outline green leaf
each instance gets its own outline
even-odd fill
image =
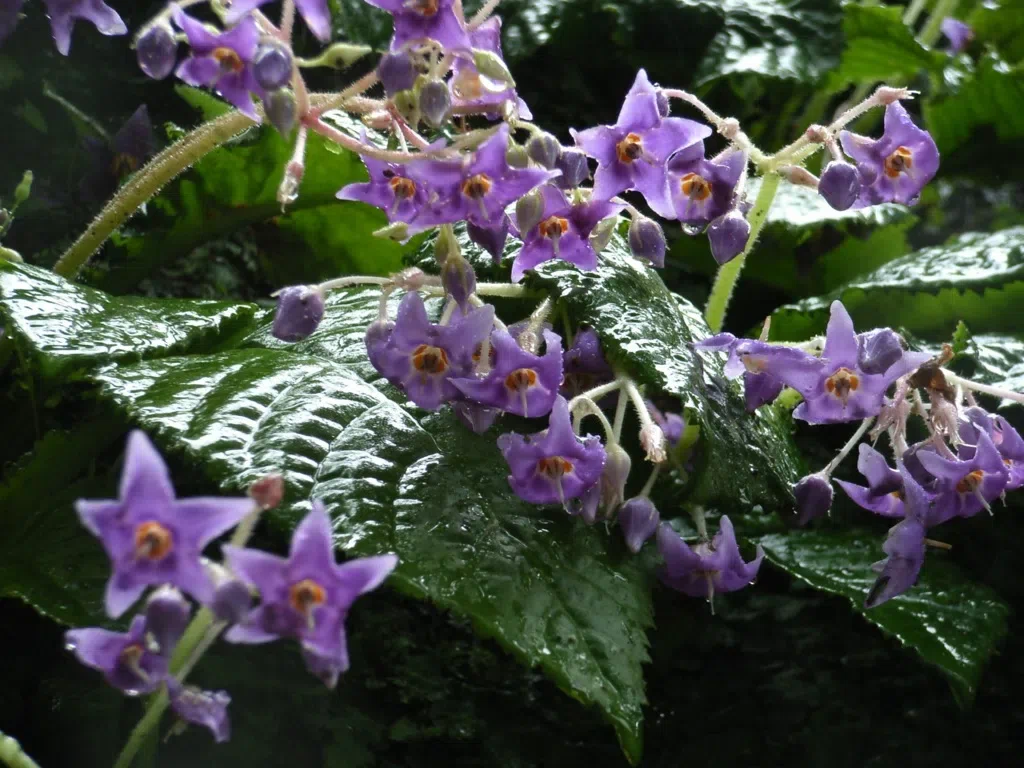
[[[949,153],[967,144],[978,129],[984,126],[991,126],[999,140],[1006,141],[1024,137],[1024,117],[1018,107],[1024,99],[1024,65],[1011,66],[990,51],[975,65],[965,58],[961,58],[948,68],[944,78],[947,88],[941,96],[927,100],[924,106],[924,113],[928,129],[932,134],[941,153]]]
[[[1024,59],[1024,15],[1017,0],[1002,0],[1002,2],[987,2],[979,4],[969,16],[967,20],[975,34],[977,43],[993,45],[1002,58],[1012,63],[1021,63]]]
[[[204,243],[230,234],[246,226],[261,225],[256,234],[272,253],[287,254],[287,258],[268,259],[263,269],[272,285],[311,282],[344,273],[387,274],[400,268],[406,247],[370,234],[387,223],[385,212],[360,203],[336,200],[336,194],[345,184],[367,180],[366,170],[356,154],[340,149],[314,132],[308,137],[304,173],[297,200],[283,213],[276,194],[294,146],[269,125],[249,129],[242,136],[210,153],[148,204],[146,215],[131,222],[138,230],[114,238],[121,251],[113,256],[114,272],[100,279],[100,287],[117,292],[129,289],[159,266],[185,254]],[[343,112],[326,112],[325,121],[350,137],[359,138],[366,129],[359,121]],[[206,94],[182,87],[180,91],[209,118],[216,116],[222,103]]]
[[[791,340],[806,339],[824,330],[831,301],[838,299],[842,301],[858,326],[864,328],[885,326],[905,328],[916,335],[937,340],[945,340],[961,320],[977,333],[1019,330],[1019,309],[1024,293],[1024,226],[992,233],[966,233],[946,244],[916,251],[846,285],[826,296],[811,298],[781,308],[773,315],[772,338]]]
[[[970,700],[976,692],[984,664],[1007,629],[1008,607],[990,588],[971,582],[939,552],[929,552],[917,584],[906,593],[866,612],[862,604],[876,576],[870,569],[871,563],[884,558],[879,537],[870,531],[848,529],[843,531],[802,530],[764,536],[759,539],[770,562],[816,588],[848,598],[855,610],[863,612],[866,619],[920,654],[926,661],[939,667],[947,676],[961,700]]]
[[[343,363],[290,350],[248,348],[212,355],[197,355],[109,367],[97,374],[105,394],[167,450],[186,453],[227,491],[237,492],[268,471],[284,472],[290,494],[286,504],[270,516],[277,531],[288,533],[316,497],[323,499],[334,518],[337,546],[356,556],[396,551],[402,559],[393,582],[404,591],[471,618],[478,631],[495,637],[528,665],[539,665],[558,685],[583,703],[598,707],[615,726],[624,749],[633,759],[639,758],[644,695],[642,665],[647,659],[645,629],[652,623],[649,586],[638,563],[620,546],[610,546],[606,533],[577,524],[563,512],[522,503],[508,488],[506,466],[491,435],[476,436],[461,427],[450,411],[436,414],[406,411]]]
[[[760,504],[772,509],[791,506],[790,487],[801,475],[801,462],[791,436],[787,417],[770,407],[747,415],[738,387],[724,378],[722,355],[695,353],[690,343],[712,335],[699,312],[687,301],[671,293],[654,270],[633,259],[622,237],[616,235],[603,253],[597,270],[585,272],[566,262],[554,261],[540,266],[530,283],[545,289],[566,303],[574,320],[597,330],[609,361],[649,388],[679,398],[701,426],[701,452],[704,467],[697,478],[696,498],[705,501],[719,500],[742,505]]]
[[[1017,392],[1024,392],[1024,340],[1021,335],[997,334],[979,334],[970,336],[963,353],[957,355],[954,365],[956,372],[978,382],[1000,388]],[[999,404],[1000,409],[1014,408],[1018,410],[1022,406],[1014,401],[1004,400]]]
[[[114,298],[102,292],[70,283],[49,271],[28,265],[0,261],[0,309],[10,331],[18,335],[43,376],[55,378],[110,360],[133,360],[213,348],[231,336],[250,330],[258,309],[255,305],[213,301],[135,298]]]
[[[939,72],[948,57],[945,53],[931,50],[916,40],[912,29],[902,21],[903,8],[896,6],[866,5],[847,3],[844,8],[843,27],[846,43],[838,66],[828,74],[826,86],[830,92],[840,91],[850,84],[869,84],[881,81],[897,82],[909,80],[920,72]]]

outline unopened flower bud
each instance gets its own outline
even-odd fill
[[[563,149],[556,137],[549,133],[534,134],[527,143],[526,147],[527,153],[532,160],[547,169],[554,169]]]
[[[896,332],[887,328],[862,333],[857,335],[858,347],[858,365],[865,374],[882,374],[903,357],[904,351],[900,337]]]
[[[434,79],[425,83],[419,90],[418,107],[423,120],[430,126],[434,128],[439,128],[446,123],[449,117],[452,104],[450,92],[447,86],[443,81]]]
[[[434,245],[434,251],[435,261],[438,266],[442,268],[449,258],[457,258],[461,256],[461,248],[454,234],[453,227],[449,224],[441,226],[438,231],[438,235]]]
[[[859,172],[852,164],[839,160],[834,160],[828,163],[821,175],[818,187],[819,193],[832,208],[840,211],[849,209],[857,200],[860,194],[862,184]]]
[[[297,114],[297,106],[295,94],[291,88],[284,87],[267,93],[264,103],[265,112],[268,120],[282,136],[289,136],[296,124]]]
[[[586,154],[582,150],[567,148],[562,151],[555,168],[562,171],[562,176],[553,180],[561,189],[571,189],[577,187],[585,181],[590,178],[590,171]]]
[[[524,236],[538,225],[543,217],[544,209],[544,200],[540,187],[522,196],[517,202],[515,208],[516,222],[520,233]]]
[[[171,652],[188,625],[191,613],[191,607],[180,591],[173,587],[163,586],[153,592],[146,604],[146,632],[151,635],[159,648],[158,653],[167,655]]]
[[[346,68],[373,51],[371,47],[359,44],[341,42],[330,45],[317,59],[322,65],[334,68]]]
[[[16,263],[23,263],[24,260],[20,253],[12,249],[0,246],[0,260],[4,260]]]
[[[506,159],[510,167],[521,170],[529,167],[530,161],[529,156],[525,147],[511,140],[506,153]]]
[[[901,100],[913,98],[916,91],[903,87],[880,86],[874,93],[872,98],[878,104],[882,106],[887,106]]]
[[[611,443],[606,448],[606,461],[600,482],[601,490],[601,499],[606,513],[610,513],[617,509],[624,501],[625,486],[631,469],[631,459],[628,453],[617,443]]]
[[[812,520],[827,514],[832,505],[834,493],[830,480],[823,473],[816,473],[801,478],[792,488],[796,501],[797,525],[804,526]]]
[[[408,122],[413,122],[418,108],[418,96],[416,90],[410,89],[397,92],[392,97],[392,101],[396,109],[403,118]]]
[[[645,542],[657,531],[660,520],[660,513],[648,497],[641,496],[627,500],[619,510],[617,518],[621,527],[626,544],[629,550],[635,554],[639,552]]]
[[[509,231],[509,216],[503,215],[497,225],[493,227],[480,226],[470,221],[467,222],[467,233],[472,242],[480,246],[490,254],[495,264],[499,264],[504,254],[504,250]]]
[[[16,207],[24,203],[30,197],[34,176],[31,170],[25,171],[21,180],[15,189],[14,194],[14,206]]]
[[[618,216],[609,216],[598,223],[590,234],[589,239],[590,244],[594,251],[599,253],[605,249],[609,243],[618,223]]]
[[[416,291],[424,287],[428,283],[426,273],[421,269],[417,267],[409,267],[391,275],[391,280],[395,287],[407,292]],[[439,261],[439,265],[444,263]]]
[[[136,53],[139,66],[146,76],[158,80],[166,78],[174,69],[177,62],[177,42],[172,28],[167,23],[158,23],[151,26],[143,32],[136,42]]]
[[[276,42],[268,42],[260,45],[257,49],[253,59],[252,70],[256,82],[266,91],[274,91],[281,88],[290,83],[293,72],[293,58],[289,49],[283,44]]]
[[[464,425],[476,434],[483,434],[492,426],[497,417],[501,413],[500,409],[490,408],[468,401],[456,401],[453,406],[456,416]]]
[[[219,620],[232,624],[239,624],[245,619],[251,608],[253,600],[250,588],[244,583],[238,579],[229,577],[216,585],[210,609]]]
[[[395,222],[372,232],[373,236],[404,243],[409,239],[410,235],[408,229],[408,224],[404,222]]]
[[[324,316],[325,306],[323,297],[314,286],[290,286],[279,291],[276,311],[272,327],[272,336],[284,341],[295,342],[306,338],[315,331]]]
[[[274,509],[280,504],[284,494],[284,477],[279,474],[269,474],[259,479],[250,486],[248,494],[259,508],[263,510]]]
[[[364,339],[368,358],[373,366],[379,371],[382,366],[384,349],[391,337],[394,326],[385,319],[381,318],[372,323],[367,329]]]
[[[735,209],[711,221],[707,231],[713,257],[721,265],[730,261],[741,253],[745,249],[750,233],[750,225],[741,213]]]
[[[634,257],[646,259],[659,268],[663,267],[667,244],[665,235],[661,225],[649,217],[641,216],[634,216],[628,231],[629,246]]]
[[[441,275],[442,284],[447,295],[454,299],[460,308],[464,310],[469,310],[469,299],[476,290],[476,276],[472,265],[460,255],[456,257],[449,257],[442,268]]]
[[[415,82],[417,75],[412,59],[408,53],[404,52],[388,53],[382,57],[377,68],[377,74],[388,95],[393,96],[399,92],[411,89]]]
[[[640,432],[640,443],[646,454],[647,459],[654,463],[661,463],[667,459],[666,448],[666,442],[664,432],[658,425],[652,423],[643,427]]]
[[[473,54],[474,64],[479,73],[493,80],[511,87],[515,87],[515,82],[505,62],[494,52],[486,50],[474,49]]]
[[[803,186],[815,190],[818,188],[819,180],[816,176],[801,166],[788,165],[784,165],[777,169],[778,173],[790,183],[799,186]]]

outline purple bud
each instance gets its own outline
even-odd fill
[[[549,133],[534,134],[527,143],[526,148],[529,157],[544,168],[551,169],[555,168],[562,152],[562,148],[556,137]]]
[[[856,201],[860,195],[861,187],[860,175],[855,167],[849,163],[839,160],[833,160],[827,164],[819,180],[818,189],[819,193],[832,208],[840,211],[849,209]]]
[[[497,417],[501,413],[500,409],[487,407],[468,401],[456,401],[453,406],[456,416],[464,425],[476,434],[483,434],[492,426]]]
[[[469,310],[469,298],[476,290],[476,276],[472,265],[460,255],[453,255],[447,258],[441,270],[441,281],[447,295],[454,299],[460,308],[465,311]]]
[[[657,530],[660,520],[660,514],[649,498],[641,496],[630,499],[619,509],[618,518],[627,547],[635,554],[639,552],[643,545]]]
[[[577,187],[586,180],[590,178],[590,171],[586,154],[581,150],[573,148],[565,148],[562,152],[560,157],[555,165],[556,169],[562,170],[562,176],[553,180],[561,189],[571,189]]]
[[[827,514],[832,505],[834,493],[831,483],[823,474],[817,473],[801,478],[793,487],[793,492],[796,499],[797,525],[804,526],[812,520]]]
[[[509,217],[503,214],[498,225],[494,227],[488,227],[480,226],[472,222],[467,222],[467,233],[471,240],[489,253],[496,265],[500,263],[502,258],[509,231]]]
[[[432,80],[427,82],[420,88],[418,103],[420,114],[428,125],[434,128],[439,128],[446,123],[449,117],[452,104],[450,91],[445,83],[440,80]]]
[[[278,294],[276,311],[272,327],[272,335],[280,340],[292,342],[302,340],[314,332],[323,318],[325,309],[324,300],[315,286],[292,286],[282,289]]]
[[[617,442],[606,446],[606,463],[600,480],[601,492],[601,498],[606,513],[610,514],[624,502],[625,487],[631,468],[631,457]]]
[[[242,622],[249,612],[252,605],[252,596],[250,588],[238,579],[231,578],[216,587],[210,609],[219,620],[232,624],[237,624]]]
[[[264,106],[268,121],[274,126],[282,136],[288,136],[295,126],[297,115],[297,105],[294,92],[289,88],[282,88],[268,93],[264,101]]]
[[[168,76],[174,69],[177,62],[177,43],[172,29],[166,24],[155,24],[144,32],[139,38],[136,44],[137,59],[141,69],[148,77],[159,80]]]
[[[156,652],[169,657],[175,646],[187,627],[190,619],[191,607],[180,591],[172,587],[161,587],[154,592],[146,603],[146,630],[156,643]]]
[[[411,56],[404,52],[386,54],[380,61],[377,68],[377,74],[389,96],[413,88],[417,75]]]
[[[380,318],[368,327],[365,336],[365,344],[368,358],[375,369],[380,370],[383,365],[385,347],[391,337],[394,325]]]
[[[954,54],[961,52],[974,37],[974,33],[971,27],[965,23],[957,19],[950,17],[943,19],[940,25],[940,31],[950,40],[950,52]]]
[[[661,226],[651,218],[640,216],[633,218],[628,231],[628,238],[631,251],[634,257],[646,259],[659,268],[663,267],[667,244],[665,235]]]
[[[253,75],[258,84],[266,91],[274,91],[290,83],[293,70],[293,60],[291,52],[283,45],[278,43],[266,43],[259,46],[254,56],[252,68]]]
[[[735,209],[711,221],[707,231],[713,256],[720,266],[725,264],[743,252],[750,234],[750,225],[740,212]]]
[[[858,365],[865,374],[881,374],[888,370],[891,366],[902,359],[904,352],[900,337],[897,333],[885,327],[857,335],[858,349]]]

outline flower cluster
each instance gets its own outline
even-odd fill
[[[377,587],[397,565],[395,555],[354,559],[339,565],[335,563],[330,519],[319,501],[295,529],[287,559],[243,546],[261,511],[277,506],[283,496],[282,478],[270,475],[251,487],[249,498],[176,498],[165,463],[145,435],[137,430],[129,436],[118,500],[80,500],[76,506],[83,525],[100,540],[109,557],[112,572],[106,588],[105,611],[113,620],[122,617],[150,587],[154,589],[124,633],[100,628],[73,629],[66,633],[67,645],[83,664],[101,671],[109,683],[130,696],[166,690],[171,708],[183,721],[209,727],[217,741],[227,740],[230,732],[227,708],[231,698],[224,691],[205,691],[185,684],[184,677],[208,646],[225,628],[228,643],[262,643],[285,637],[298,639],[308,669],[332,688],[349,665],[343,622],[355,598]],[[212,541],[237,526],[232,545],[222,547],[227,566],[204,558],[203,552]],[[205,621],[201,614],[190,624],[192,609],[186,595],[210,612],[214,621]]]

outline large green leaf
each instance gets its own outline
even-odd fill
[[[530,283],[547,290],[567,304],[575,321],[593,327],[601,338],[605,354],[616,365],[655,392],[660,391],[680,399],[701,426],[701,449],[704,470],[698,474],[696,498],[745,505],[761,504],[773,510],[791,505],[790,485],[800,476],[801,462],[790,434],[788,417],[770,407],[747,415],[737,386],[723,377],[721,355],[697,353],[690,344],[711,335],[700,313],[688,302],[670,292],[655,271],[632,257],[623,239],[617,235],[603,253],[598,269],[587,273],[563,261],[548,262],[539,268]]]
[[[993,45],[1003,58],[1012,63],[1021,63],[1024,59],[1024,14],[1019,0],[989,0],[989,2],[979,3],[967,19],[974,33],[977,41]]]
[[[918,583],[908,592],[873,609],[864,611],[863,602],[876,577],[870,568],[871,563],[884,558],[878,535],[869,531],[850,529],[841,531],[803,530],[765,536],[758,539],[772,563],[818,589],[847,597],[856,611],[862,611],[867,619],[941,669],[948,676],[961,700],[970,700],[976,691],[984,665],[1007,630],[1008,606],[990,589],[970,581],[954,565],[943,561],[942,553],[930,553],[924,564]]]
[[[971,336],[964,353],[957,356],[954,367],[958,373],[978,382],[1016,392],[1024,392],[1024,339],[1021,335],[997,334],[979,334]],[[1021,407],[1016,401],[1005,400],[1000,403],[1001,408]]]
[[[812,298],[779,309],[773,317],[772,333],[774,338],[792,340],[809,338],[824,329],[830,304],[834,299],[841,299],[859,327],[903,327],[915,334],[945,341],[961,319],[976,332],[1018,331],[1020,326],[1019,309],[1024,293],[1024,226],[992,233],[966,233],[946,244],[914,252],[846,285],[826,296]]]
[[[169,299],[115,298],[96,290],[72,284],[48,271],[35,267],[0,260],[0,309],[11,331],[24,341],[40,372],[47,377],[63,376],[75,369],[87,368],[102,360],[131,360],[212,348],[226,338],[250,329],[258,309],[254,304]]]

